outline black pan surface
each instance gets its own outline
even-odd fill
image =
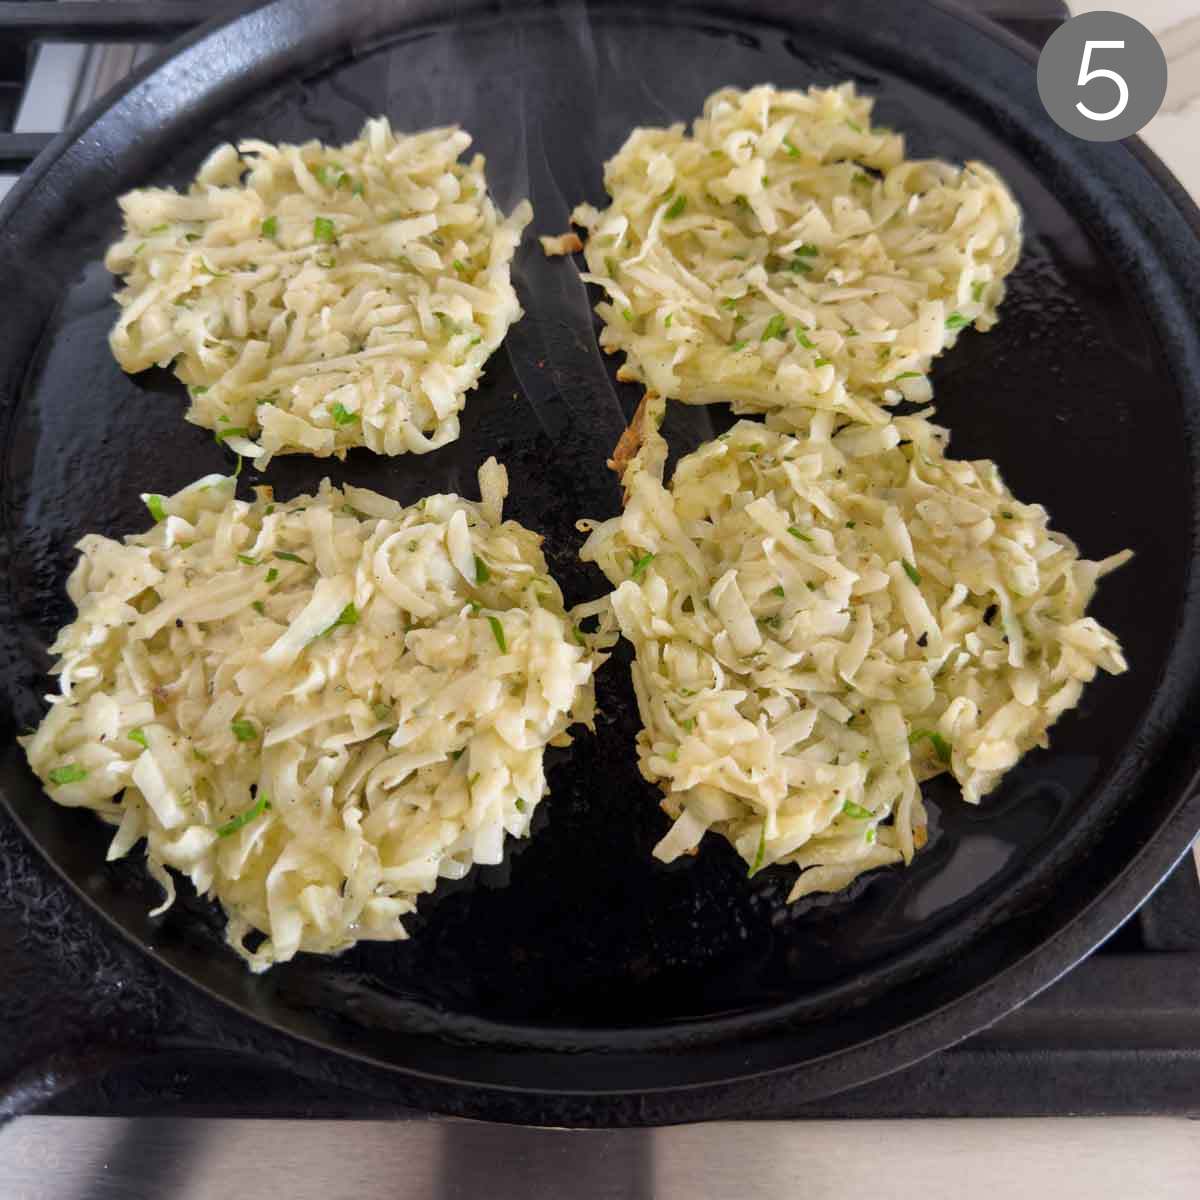
[[[966,1035],[1047,984],[1116,927],[1183,852],[1200,822],[1189,731],[1200,675],[1196,595],[1198,213],[1137,144],[1085,145],[1056,130],[1039,108],[1029,50],[952,8],[915,1],[645,7],[573,4],[488,6],[282,0],[197,37],[52,146],[0,211],[0,274],[8,291],[0,356],[3,474],[0,480],[0,795],[31,839],[84,896],[159,961],[243,1011],[311,1042],[422,1078],[426,1102],[487,1116],[504,1092],[504,1114],[530,1120],[679,1120],[708,1113],[715,1086],[782,1071],[797,1099],[849,1087]],[[11,738],[40,719],[51,636],[71,615],[62,586],[84,531],[121,535],[146,525],[139,492],[166,492],[231,463],[206,432],[182,422],[183,389],[167,371],[125,377],[105,344],[116,311],[102,253],[120,229],[115,197],[134,185],[183,184],[219,140],[348,140],[377,112],[403,129],[459,121],[474,134],[499,201],[534,200],[536,233],[562,232],[574,202],[603,203],[602,164],[635,124],[688,120],[720,84],[827,85],[847,78],[878,97],[877,120],[908,132],[911,153],[990,162],[1008,179],[1027,215],[1026,247],[995,332],[967,335],[934,371],[936,402],[959,456],[996,458],[1018,496],[1041,502],[1090,557],[1132,546],[1137,559],[1103,585],[1093,613],[1122,636],[1133,670],[1093,684],[1082,706],[976,810],[940,780],[927,785],[932,841],[910,870],[877,872],[848,894],[785,907],[791,872],[771,869],[751,882],[729,846],[707,838],[698,857],[663,867],[648,854],[667,822],[634,766],[635,707],[623,656],[602,672],[598,731],[555,758],[535,837],[421,904],[406,944],[363,946],[334,960],[305,956],[255,979],[220,945],[221,916],[187,889],[165,918],[145,916],[157,896],[136,862],[102,866],[107,833],[93,817],[60,809],[44,798]],[[552,568],[573,601],[601,593],[602,577],[577,562],[576,518],[614,513],[619,498],[603,463],[636,398],[597,353],[589,298],[569,264],[546,261],[529,235],[516,268],[527,317],[491,362],[455,445],[421,458],[276,459],[266,477],[284,497],[312,489],[323,476],[374,488],[407,503],[430,491],[474,490],[474,470],[490,452],[507,461],[514,484],[508,514],[545,532]],[[729,421],[724,410],[672,408],[666,432],[686,452]]]

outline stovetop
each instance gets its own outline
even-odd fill
[[[0,1116],[32,1111],[49,1114],[122,1116],[423,1117],[421,1091],[389,1073],[309,1050],[297,1075],[292,1040],[250,1021],[158,968],[112,932],[44,863],[0,810]],[[1127,925],[1057,984],[989,1029],[894,1076],[819,1102],[790,1107],[770,1099],[744,1117],[1014,1116],[1064,1114],[1200,1114],[1200,882],[1190,854]],[[0,129],[10,129],[25,47],[39,37],[148,41],[173,35],[213,11],[213,4],[157,2],[87,5],[86,25],[74,5],[0,3]],[[1043,0],[992,0],[976,4],[1035,42],[1043,41],[1063,14],[1061,5]],[[25,163],[48,139],[44,134],[0,134],[0,168]]]

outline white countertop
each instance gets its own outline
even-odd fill
[[[1200,201],[1200,0],[1067,0],[1074,14],[1099,10],[1121,12],[1138,20],[1155,34],[1167,55],[1169,70],[1167,95],[1159,113],[1142,132],[1142,136],[1196,198]]]

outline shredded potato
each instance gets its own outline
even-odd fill
[[[456,439],[466,393],[476,385],[484,364],[522,313],[510,280],[510,261],[532,211],[526,201],[504,219],[487,196],[483,157],[458,162],[472,138],[455,127],[396,137],[385,118],[368,121],[359,140],[337,149],[315,142],[277,146],[254,140],[215,149],[185,195],[161,188],[137,190],[121,197],[125,236],[108,251],[107,266],[126,279],[117,299],[122,311],[109,339],[114,355],[127,372],[171,364],[190,392],[188,417],[264,467],[273,454],[299,452],[328,457],[362,444],[382,454],[425,453]]]
[[[655,852],[666,861],[694,848],[710,827],[726,837],[754,871],[773,863],[795,864],[802,870],[789,898],[841,889],[866,870],[910,859],[926,838],[919,781],[945,770],[953,773],[967,802],[978,802],[1031,747],[1047,745],[1047,727],[1075,703],[1098,669],[1118,674],[1127,668],[1116,638],[1084,614],[1098,579],[1130,558],[1128,550],[1098,563],[1085,561],[1066,537],[1049,529],[1045,509],[1013,499],[994,464],[946,458],[946,433],[921,415],[896,418],[880,428],[849,424],[835,432],[831,413],[816,414],[806,435],[796,437],[747,420],[680,461],[669,488],[662,483],[667,448],[658,430],[663,402],[651,397],[641,416],[641,448],[623,467],[628,502],[620,518],[580,526],[591,531],[582,553],[615,584],[611,602],[622,633],[636,649],[633,677],[643,726],[637,741],[641,771],[662,788],[674,824]]]
[[[596,640],[583,636],[546,569],[538,535],[500,516],[507,475],[493,458],[480,471],[482,502],[436,494],[409,508],[368,490],[322,485],[319,494],[276,505],[265,487],[252,504],[234,499],[232,480],[213,475],[171,497],[146,496],[157,525],[120,543],[91,534],[67,587],[79,613],[53,644],[61,690],[35,734],[20,739],[31,765],[58,804],[91,808],[117,827],[108,858],[122,857],[145,837],[148,867],[173,902],[172,867],[226,908],[228,941],[257,972],[304,951],[337,952],[362,939],[404,938],[401,919],[440,878],[460,878],[476,863],[499,863],[505,835],[524,836],[546,788],[543,747],[568,744],[571,722],[592,723],[592,674],[604,659]],[[252,929],[268,935],[255,950],[245,944]]]
[[[762,86],[746,91],[726,88],[709,97],[690,134],[681,126],[636,129],[606,167],[605,183],[613,204],[603,211],[581,204],[572,219],[588,231],[585,279],[604,289],[602,346],[627,355],[621,374],[666,396],[690,403],[731,402],[737,412],[797,409],[793,424],[802,429],[809,410],[834,410],[868,423],[886,424],[885,404],[928,400],[930,362],[968,326],[990,329],[1020,248],[1020,212],[1002,181],[984,165],[905,160],[902,136],[871,124],[872,101],[846,85],[803,93]]]

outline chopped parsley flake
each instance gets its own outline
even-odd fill
[[[919,586],[921,582],[921,576],[915,565],[907,560],[902,560],[902,566],[905,573],[913,584]]]
[[[161,522],[166,519],[167,515],[164,505],[165,498],[159,494],[150,494],[144,497],[144,501],[151,515],[156,522]]]
[[[934,730],[916,730],[911,733],[908,740],[910,745],[915,745],[925,739],[929,740],[939,760],[945,763],[949,763],[951,759],[951,747],[949,742],[938,732]]]
[[[631,577],[634,581],[640,581],[646,570],[655,557],[655,553],[647,553],[634,561],[632,566]]]
[[[502,654],[507,652],[507,646],[505,634],[503,626],[500,620],[496,616],[489,615],[487,618],[492,634]]]
[[[762,341],[785,338],[787,334],[787,320],[782,314],[776,313],[769,320],[761,336]]]
[[[686,196],[679,194],[663,214],[666,219],[673,219],[679,217],[685,210],[687,202]]]
[[[89,772],[83,767],[75,762],[51,770],[48,775],[50,782],[56,785],[68,784],[81,781],[87,777]]]
[[[261,225],[261,236],[265,238],[273,239],[277,237],[278,233],[278,221],[276,216],[272,215],[264,220]]]
[[[765,854],[765,843],[766,835],[764,822],[760,830],[760,835],[754,860],[747,875],[752,878],[762,867]]]
[[[316,241],[327,244],[336,243],[336,233],[334,220],[324,217],[315,217],[313,225],[313,236]]]
[[[265,794],[260,794],[255,803],[248,809],[216,828],[216,832],[219,837],[227,837],[235,833],[261,815],[272,806]]]
[[[322,637],[329,636],[337,628],[341,626],[356,625],[359,621],[360,615],[355,604],[350,601],[343,609],[335,621],[318,636]]]
[[[258,736],[258,730],[252,722],[246,719],[236,719],[231,722],[231,729],[236,739],[240,742],[254,741]]]

